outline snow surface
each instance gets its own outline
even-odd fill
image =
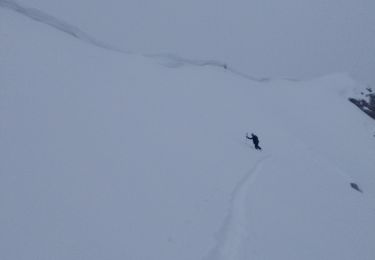
[[[371,260],[375,258],[375,153],[374,122],[346,100],[362,86],[345,75],[333,75],[311,81],[299,82],[284,80],[251,80],[221,66],[205,66],[190,59],[179,59],[182,66],[167,66],[172,59],[166,55],[167,65],[159,59],[107,50],[82,41],[43,23],[37,23],[18,13],[0,8],[0,252],[0,259],[8,260],[37,259],[216,259],[356,259]],[[245,132],[255,132],[260,137],[261,153],[244,139]],[[364,193],[360,193],[350,187],[351,182],[357,183]]]
[[[69,22],[96,37],[121,48],[141,53],[156,53],[165,52],[196,59],[214,59],[223,60],[234,67],[248,72],[257,77],[268,77],[310,79],[335,72],[347,72],[364,82],[375,85],[375,61],[374,57],[375,35],[373,27],[375,23],[375,1],[371,0],[253,0],[249,1],[245,0],[118,0],[17,0],[20,4],[36,8]],[[14,0],[1,0],[0,2],[14,2]]]

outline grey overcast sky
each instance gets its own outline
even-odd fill
[[[346,72],[363,82],[375,85],[375,0],[203,0],[64,0],[19,0],[20,3],[38,8],[80,27],[84,30],[100,39],[129,50],[143,53],[166,52],[173,53],[192,58],[206,58],[222,60],[239,69],[255,76],[310,78],[337,72]]]

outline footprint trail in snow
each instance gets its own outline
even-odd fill
[[[258,161],[254,166],[236,186],[232,193],[231,198],[230,209],[217,235],[217,239],[215,247],[211,250],[205,260],[230,260],[241,259],[241,248],[249,236],[247,229],[249,220],[246,215],[246,213],[249,207],[246,202],[247,195],[252,185],[256,180],[261,171],[262,165],[270,156],[266,156]]]

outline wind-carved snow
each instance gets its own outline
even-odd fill
[[[136,54],[135,52],[134,52],[117,47],[95,38],[77,27],[70,24],[40,10],[35,8],[27,7],[23,6],[15,1],[9,0],[0,0],[0,7],[12,10],[36,21],[46,24],[75,38],[100,48],[127,54]],[[204,66],[208,66],[222,68],[232,73],[233,74],[252,81],[261,82],[270,81],[274,79],[267,77],[254,77],[238,70],[230,66],[225,62],[217,60],[190,59],[175,54],[165,53],[143,54],[137,54],[140,55],[154,59],[165,66],[173,68],[184,66],[186,65],[203,67]],[[297,81],[294,79],[282,79],[289,81]]]
[[[56,18],[40,10],[33,8],[21,6],[20,4],[15,1],[7,0],[0,0],[0,6],[14,11],[21,14],[34,20],[48,25],[67,34],[80,40],[96,46],[104,49],[125,52],[115,47],[101,41],[84,32],[78,28],[66,22]]]
[[[239,181],[232,193],[231,200],[230,210],[217,235],[216,245],[207,256],[206,260],[230,260],[241,259],[241,248],[250,235],[248,232],[248,227],[249,219],[247,219],[247,212],[250,206],[246,204],[247,193],[248,195],[250,188],[261,171],[262,166],[269,156],[259,160],[249,172],[245,175],[243,179]]]
[[[208,66],[222,68],[232,73],[233,74],[252,81],[263,82],[274,80],[272,78],[266,77],[261,78],[252,76],[237,70],[226,63],[218,60],[205,60],[191,59],[185,58],[175,54],[165,53],[163,54],[144,54],[144,56],[158,60],[162,64],[167,67],[175,68],[187,65],[196,66]],[[293,78],[289,80],[294,81]],[[288,80],[290,79],[285,79]]]

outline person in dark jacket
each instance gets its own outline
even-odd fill
[[[252,133],[250,138],[247,133],[246,138],[253,141],[255,148],[255,149],[260,150],[261,150],[261,147],[259,145],[259,139],[256,135]]]

